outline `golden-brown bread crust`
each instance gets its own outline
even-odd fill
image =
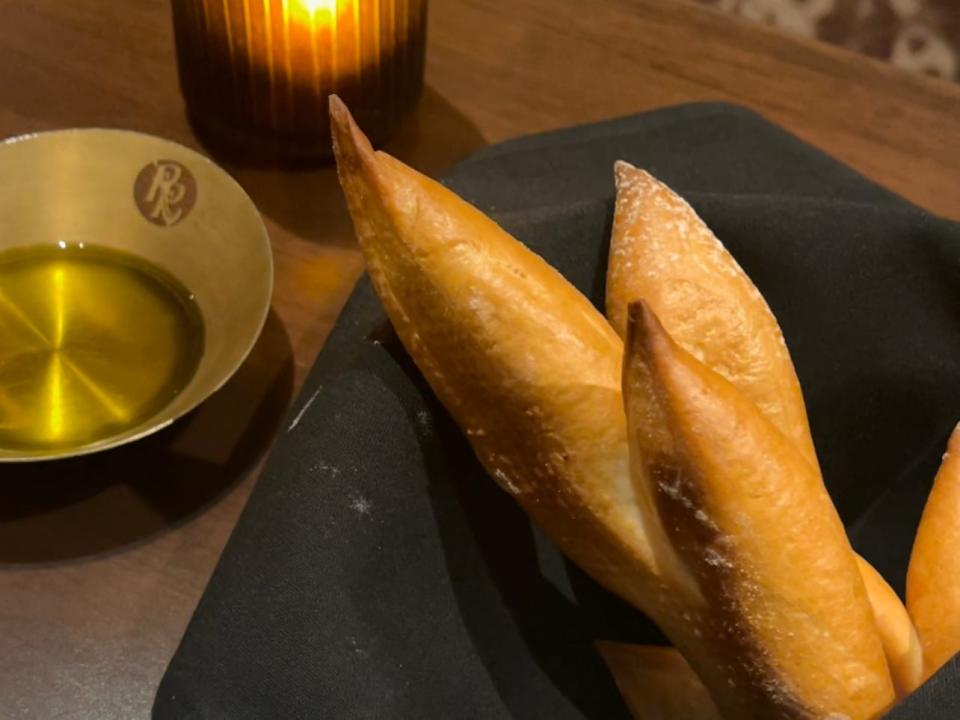
[[[672,341],[650,308],[641,302],[630,305],[624,379],[632,469],[636,482],[650,486],[664,527],[710,602],[719,638],[717,651],[726,653],[727,683],[716,683],[695,655],[687,657],[703,679],[725,717],[764,718],[845,716],[855,720],[876,717],[894,701],[894,690],[863,583],[843,526],[815,468],[793,442],[776,428],[752,401]]]
[[[608,642],[597,642],[597,649],[610,670],[632,715],[635,720],[721,720],[720,714],[699,678],[679,652],[673,648],[631,645]]]
[[[917,631],[901,600],[877,570],[861,557],[857,555],[857,560],[888,662],[896,691],[899,698],[905,697],[914,691],[923,681],[923,655]]]
[[[336,97],[331,98],[331,118],[339,173],[371,280],[402,342],[438,396],[463,431],[486,469],[525,509],[566,555],[608,588],[660,620],[680,612],[685,603],[698,602],[696,586],[676,556],[629,475],[625,420],[620,386],[622,342],[595,308],[552,267],[451,191],[380,152],[375,153]]]
[[[907,573],[906,594],[907,608],[916,626],[923,649],[925,662],[925,677],[929,677],[960,650],[960,553],[957,549],[960,545],[960,425],[952,434],[924,510],[916,536]]]
[[[615,166],[617,194],[607,275],[607,316],[621,337],[625,337],[627,304],[642,299],[647,302],[679,345],[738,387],[816,465],[816,459],[801,389],[779,325],[757,288],[694,210],[678,194],[646,172],[620,160]]]
[[[478,211],[449,191],[384,154],[374,152],[338,99],[331,99],[331,115],[338,168],[371,280],[402,342],[491,475],[516,499],[563,552],[602,584],[651,616],[686,656],[700,658],[698,669],[717,685],[727,677],[714,668],[715,639],[709,625],[709,609],[694,580],[667,539],[645,485],[634,484],[630,473],[621,384],[623,344],[603,317],[552,268]]]
[[[730,688],[731,669],[717,665],[717,658],[739,661],[737,644],[724,645],[731,632],[715,620],[691,572],[666,537],[649,483],[632,481],[628,468],[626,427],[620,384],[622,344],[591,305],[550,267],[480,213],[442,187],[372,148],[334,97],[331,110],[339,172],[371,279],[402,341],[491,474],[517,500],[567,555],[610,589],[650,614],[694,665],[711,690],[726,699],[727,718],[810,718],[814,710],[798,702],[767,674],[755,673],[767,686]],[[736,641],[765,657],[753,634],[739,633]],[[779,702],[755,701],[756,694],[777,697]],[[866,691],[855,687],[855,698]]]
[[[629,644],[597,643],[598,649],[609,667],[628,706],[637,720],[656,720],[660,718],[695,719],[720,717],[718,712],[698,676],[676,650]],[[866,560],[857,555],[858,566],[864,581],[898,698],[906,698],[925,680],[923,655],[917,631],[902,602],[886,581]]]
[[[622,338],[625,334],[627,304],[641,298],[649,304],[676,342],[751,399],[817,466],[800,387],[779,324],[754,284],[695,212],[681,197],[648,173],[621,161],[615,165],[617,196],[607,282],[607,315]],[[880,575],[858,556],[881,636],[898,688],[914,687],[919,652],[911,640],[916,637],[905,608]]]

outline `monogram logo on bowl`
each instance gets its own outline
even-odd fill
[[[144,167],[138,175],[134,184],[134,197],[141,214],[151,223],[164,227],[173,226],[185,218],[194,207],[197,196],[197,188],[196,181],[191,172],[181,163],[171,160],[157,160]]]

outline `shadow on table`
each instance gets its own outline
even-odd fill
[[[332,161],[322,167],[313,169],[285,169],[248,166],[223,158],[217,158],[251,195],[260,211],[293,234],[311,241],[337,239],[344,245],[353,246],[353,230]],[[392,139],[384,145],[384,150],[404,161],[412,162],[419,171],[434,177],[486,144],[478,129],[435,91],[427,87],[416,110],[405,120]]]
[[[294,373],[290,341],[282,321],[271,311],[261,336],[246,362],[225,386],[190,415],[157,434],[118,449],[78,459],[3,467],[0,471],[0,564],[35,564],[70,560],[118,550],[170,529],[196,516],[249,474],[264,455],[286,413],[292,395]]]

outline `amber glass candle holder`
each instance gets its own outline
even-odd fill
[[[328,159],[332,154],[327,109],[328,95],[336,92],[348,105],[360,125],[376,143],[385,140],[418,99],[423,86],[427,0],[172,0],[181,86],[191,123],[202,139],[213,150],[245,159],[311,162]]]

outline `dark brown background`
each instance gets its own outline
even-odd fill
[[[272,313],[251,358],[228,385],[190,418],[154,439],[80,462],[0,470],[0,716],[15,718],[131,719],[147,717],[155,688],[240,510],[291,398],[322,344],[362,267],[332,169],[291,173],[230,167],[265,214],[273,242],[277,279]],[[590,0],[525,0],[437,0],[431,9],[426,95],[388,149],[422,170],[435,174],[481,145],[518,135],[693,100],[728,100],[749,105],[889,187],[939,213],[960,218],[959,87],[805,40],[793,39],[680,0]],[[185,119],[176,81],[169,9],[165,0],[4,0],[0,8],[0,136],[72,126],[124,127],[149,132],[197,146]]]

